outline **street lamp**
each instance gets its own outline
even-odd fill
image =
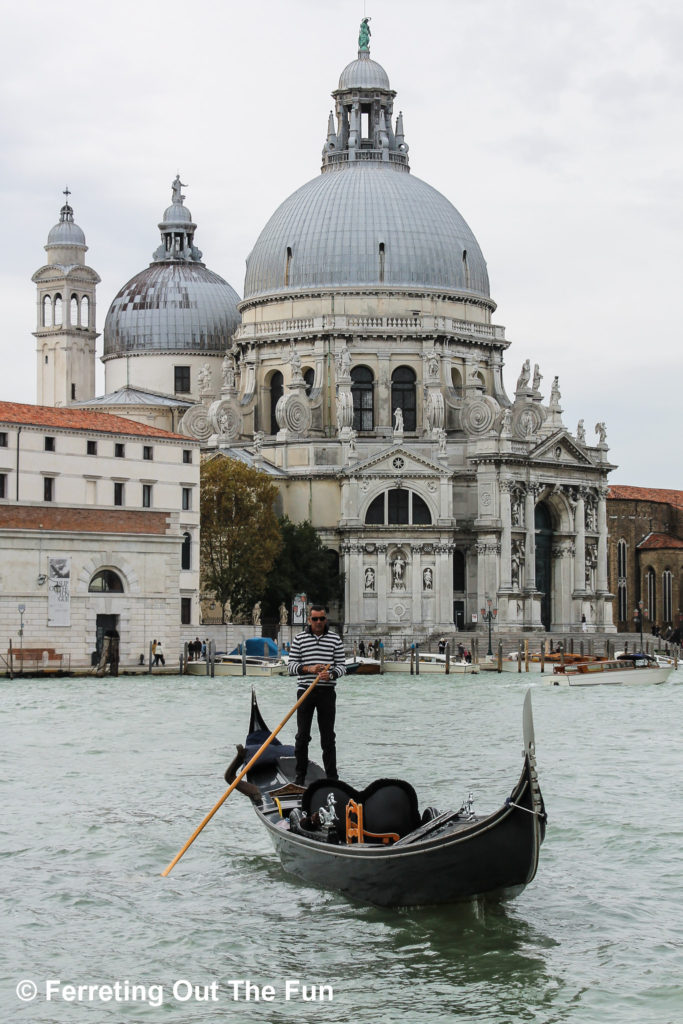
[[[20,640],[20,650],[21,672],[23,676],[23,617],[26,607],[24,604],[19,604],[18,609],[20,616],[20,628],[19,632]]]
[[[640,636],[640,651],[643,652],[643,615],[649,614],[648,609],[644,607],[643,601],[639,601],[638,605],[634,611],[634,617],[639,628]]]
[[[490,598],[486,598],[488,608],[481,608],[481,614],[483,621],[488,621],[488,648],[487,657],[492,657],[492,622],[497,614],[497,609],[492,609],[492,601]]]

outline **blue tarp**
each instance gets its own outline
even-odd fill
[[[275,658],[279,657],[279,652],[277,644],[272,639],[264,637],[256,637],[245,640],[246,648],[246,655],[253,657],[268,657]],[[239,646],[229,653],[235,655],[241,653]]]

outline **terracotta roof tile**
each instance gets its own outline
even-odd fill
[[[610,485],[607,498],[615,500],[647,501],[668,504],[677,509],[683,510],[683,491],[670,489],[657,489],[628,486]]]
[[[683,540],[668,534],[660,534],[654,533],[649,535],[637,546],[639,550],[676,549],[683,549]]]
[[[53,407],[5,402],[0,402],[0,423],[8,423],[75,430],[97,431],[103,433],[165,438],[186,441],[190,440],[182,435],[170,432],[113,414],[68,407]]]

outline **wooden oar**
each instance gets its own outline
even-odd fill
[[[202,821],[196,830],[169,864],[161,873],[162,877],[166,877],[225,801],[230,794],[234,790],[286,723],[314,689],[324,672],[330,668],[330,663],[320,672],[277,727],[273,731],[245,767],[236,777],[224,794]]]

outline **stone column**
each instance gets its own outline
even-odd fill
[[[377,615],[378,623],[384,624],[387,620],[387,603],[388,581],[387,550],[387,544],[379,544],[377,547],[377,579],[376,583],[377,589]]]
[[[411,544],[412,570],[412,619],[415,624],[421,624],[423,620],[422,605],[422,586],[423,588],[422,575],[421,556],[422,546],[419,544]]]
[[[578,592],[584,592],[586,588],[586,569],[585,565],[586,559],[585,532],[585,502],[586,488],[578,488],[574,513],[575,537],[574,576],[574,590]]]
[[[508,480],[500,480],[500,515],[502,527],[501,534],[500,588],[502,590],[511,590],[512,585],[511,568],[511,501],[510,494],[512,482]]]
[[[598,538],[596,584],[597,593],[608,593],[607,567],[607,549],[608,537],[606,504],[607,488],[598,488],[597,516]]]
[[[352,591],[351,587],[350,556],[350,545],[348,541],[344,541],[341,545],[341,552],[343,560],[344,582],[345,595],[344,599],[345,609],[345,619],[347,623],[353,621],[353,608],[351,598]]]
[[[452,556],[454,547],[452,543],[437,545],[436,552],[437,557],[436,561],[434,586],[436,591],[436,622],[441,623],[448,623],[452,621],[453,609],[452,584]]]
[[[537,485],[531,484],[526,488],[525,503],[526,551],[525,556],[525,589],[529,591],[536,591],[535,564],[535,501],[537,490]]]

